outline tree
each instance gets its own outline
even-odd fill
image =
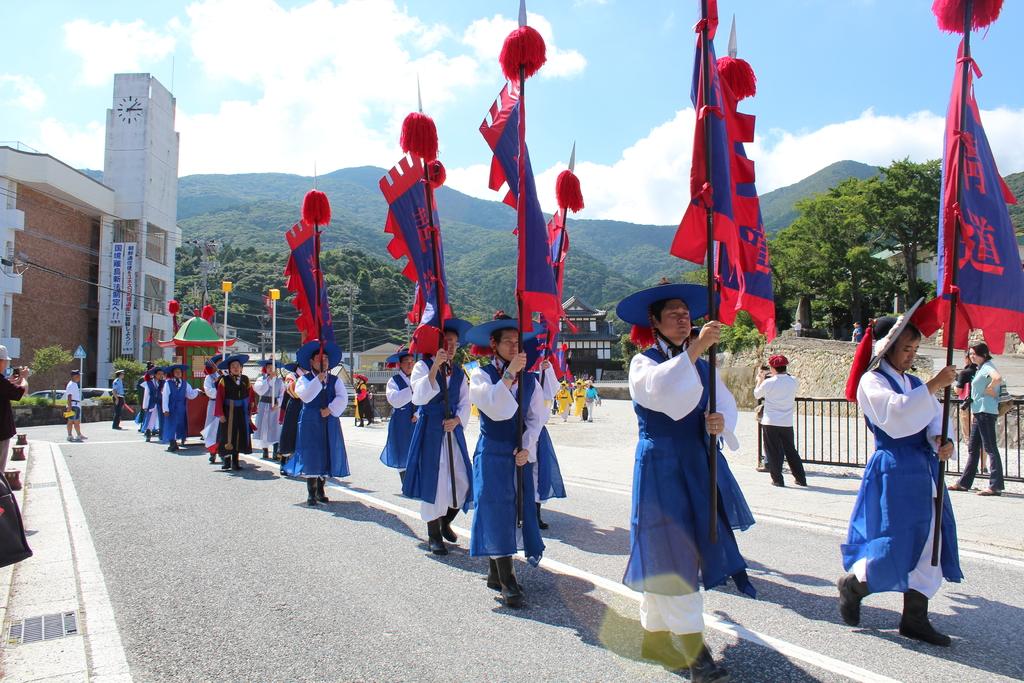
[[[941,165],[939,159],[917,164],[904,158],[882,168],[880,175],[866,181],[866,210],[868,219],[877,235],[878,243],[901,254],[906,285],[907,305],[924,294],[924,284],[917,281],[917,268],[921,261],[935,253],[941,173]]]
[[[49,379],[50,390],[55,390],[54,378],[52,375],[48,376],[53,370],[69,364],[74,360],[72,353],[59,345],[54,345],[35,349],[31,368],[33,373],[40,377]]]

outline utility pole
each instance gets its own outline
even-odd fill
[[[358,291],[356,283],[347,283],[349,297],[347,314],[349,338],[349,346],[350,376],[354,375],[354,307]]]

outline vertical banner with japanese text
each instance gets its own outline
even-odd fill
[[[136,243],[124,243],[122,273],[123,329],[121,354],[128,356],[134,356],[136,351],[136,329],[135,316],[136,312],[135,293]]]
[[[124,327],[124,295],[123,291],[124,279],[124,255],[126,243],[122,242],[113,243],[112,256],[110,311],[109,325],[113,327]]]

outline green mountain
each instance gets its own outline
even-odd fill
[[[853,177],[864,179],[877,175],[878,171],[877,167],[854,161],[845,160],[834,163],[792,185],[776,189],[761,196],[760,205],[766,233],[771,236],[788,226],[799,216],[794,207],[799,200],[827,191],[846,179]]]
[[[1017,233],[1019,240],[1024,240],[1024,172],[1019,172],[1005,177],[1005,181],[1012,191],[1017,199],[1017,203],[1008,206],[1009,212]]]

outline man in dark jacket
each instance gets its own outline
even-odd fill
[[[6,374],[10,359],[6,346],[0,345],[0,474],[6,469],[11,437],[15,436],[16,430],[11,402],[18,400],[27,392],[28,387],[27,378],[29,374],[28,368],[16,369],[8,381]]]

